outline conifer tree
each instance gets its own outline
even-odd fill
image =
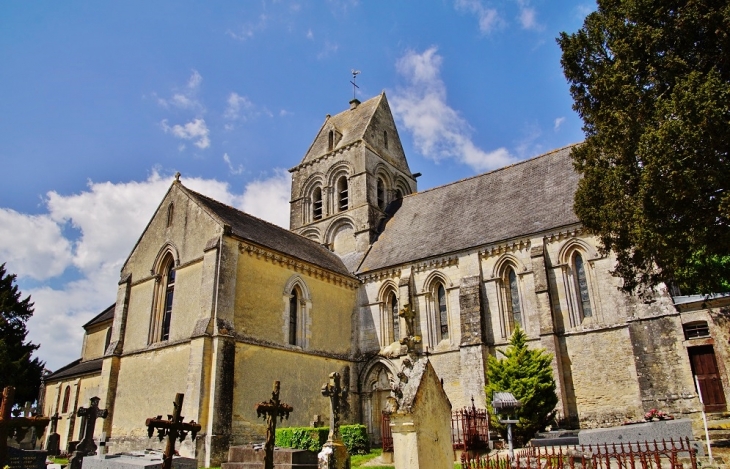
[[[518,443],[524,444],[553,420],[558,399],[551,366],[552,355],[541,349],[530,349],[527,345],[527,336],[518,326],[510,338],[510,344],[504,352],[497,351],[505,357],[501,359],[492,356],[488,356],[487,373],[488,384],[485,388],[491,420],[490,426],[506,439],[507,427],[498,421],[505,416],[497,416],[491,405],[493,392],[510,392],[523,404],[508,417],[520,421],[513,426],[513,436]]]
[[[26,322],[32,317],[34,310],[29,296],[22,300],[20,292],[15,284],[16,274],[7,274],[4,262],[0,267],[0,390],[7,386],[12,386],[16,387],[15,398],[15,403],[21,404],[27,401],[33,402],[37,399],[44,363],[37,358],[31,358],[32,353],[40,347],[26,340],[27,333]]]

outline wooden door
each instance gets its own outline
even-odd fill
[[[703,401],[707,412],[718,412],[726,410],[726,401],[712,345],[689,347],[688,350],[693,375],[697,376]]]

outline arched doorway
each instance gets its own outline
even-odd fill
[[[372,443],[378,445],[382,442],[381,430],[382,412],[386,407],[386,403],[391,391],[391,387],[392,373],[383,363],[377,363],[368,372],[364,382],[363,391],[363,413],[364,421]]]

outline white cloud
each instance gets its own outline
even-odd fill
[[[205,120],[201,118],[197,118],[183,125],[176,124],[172,126],[169,126],[166,119],[161,122],[161,125],[165,133],[172,133],[175,137],[187,140],[196,140],[193,144],[202,149],[204,149],[210,146],[209,130],[206,125]]]
[[[224,152],[223,159],[226,163],[228,165],[230,174],[235,175],[239,175],[243,173],[244,168],[242,164],[240,164],[236,167],[234,167],[228,154]]]
[[[269,178],[256,180],[251,182],[246,185],[239,208],[248,213],[285,228],[289,229],[289,221],[291,178],[290,173],[284,169],[278,168],[274,170],[274,176]]]
[[[17,274],[23,296],[30,294],[35,304],[35,313],[28,324],[29,340],[42,345],[37,355],[54,370],[78,358],[81,350],[82,325],[115,301],[120,269],[172,182],[172,177],[162,177],[155,171],[145,181],[89,183],[87,189],[79,194],[65,195],[53,191],[48,193],[45,202],[46,213],[32,216],[0,207],[0,227],[12,226],[13,230],[0,228],[0,255],[7,255],[7,270]],[[273,176],[249,182],[241,193],[233,193],[227,183],[215,180],[183,177],[182,182],[187,187],[283,227],[288,227],[290,176],[285,169],[276,169]],[[59,276],[70,268],[75,269],[76,275],[72,280]],[[62,230],[68,224],[76,230]]]
[[[306,34],[306,38],[312,40],[314,39],[314,37],[313,33],[311,29],[308,29],[307,33]]]
[[[482,33],[489,33],[503,25],[504,23],[496,9],[485,6],[481,0],[456,0],[455,3],[456,9],[462,11],[476,15],[479,24],[479,28]]]
[[[519,12],[518,18],[521,25],[523,29],[532,30],[540,30],[544,28],[539,24],[537,20],[537,13],[535,9],[531,7],[528,0],[518,0]]]
[[[233,120],[239,119],[246,120],[254,115],[254,105],[246,96],[242,96],[232,91],[227,100],[227,107],[224,113],[225,118]]]
[[[564,122],[566,118],[564,117],[559,117],[555,119],[554,124],[554,130],[557,131],[558,131],[561,126]]]
[[[505,147],[486,152],[477,147],[471,140],[471,127],[446,101],[446,88],[440,76],[442,57],[438,55],[436,47],[432,47],[420,54],[410,51],[398,60],[396,67],[399,74],[406,79],[406,87],[396,90],[392,100],[394,114],[402,121],[406,130],[412,133],[415,146],[422,155],[435,161],[452,158],[479,171],[494,169],[513,163],[515,159]]]
[[[72,263],[71,243],[62,237],[62,227],[47,215],[24,215],[10,209],[0,208],[0,262],[7,262],[8,269],[20,277],[27,277],[39,280],[44,280],[62,274]]]
[[[248,23],[244,25],[236,32],[229,30],[227,32],[228,35],[233,38],[242,41],[252,38],[256,34],[266,29],[268,21],[268,16],[262,13],[259,17],[257,22],[253,23]]]
[[[185,110],[189,110],[204,111],[204,107],[201,102],[197,100],[197,94],[203,79],[199,72],[194,68],[184,88],[180,89],[173,89],[173,94],[171,98],[167,99],[157,97],[157,103],[166,108],[173,107]]]

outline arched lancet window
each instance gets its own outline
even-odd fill
[[[322,218],[323,203],[322,202],[322,192],[320,187],[314,188],[313,197],[313,219],[318,220]]]
[[[348,182],[346,176],[341,176],[337,181],[336,188],[337,186],[338,208],[339,211],[344,211],[348,209],[349,199]]]
[[[398,305],[398,300],[395,291],[391,291],[388,297],[387,304],[390,314],[390,318],[392,326],[392,342],[400,340],[400,325]]]
[[[68,412],[68,409],[70,397],[70,386],[66,386],[64,393],[63,402],[61,410],[62,414]]]
[[[289,305],[289,320],[288,343],[291,345],[300,345],[299,340],[298,327],[299,327],[301,312],[301,293],[298,286],[296,286],[291,290]]]
[[[403,193],[401,189],[400,188],[396,190],[396,199],[400,199],[403,198]]]
[[[107,330],[106,334],[105,341],[104,349],[102,353],[105,354],[107,349],[109,346],[111,341],[112,331],[112,327],[109,327]]]
[[[592,317],[592,312],[588,284],[583,260],[580,253],[576,252],[573,258],[573,263],[577,302],[578,303],[583,317]]]
[[[448,321],[447,301],[445,289],[443,284],[439,282],[436,287],[436,296],[438,311],[437,310],[440,335],[440,339],[444,340],[449,338]]]
[[[523,328],[522,312],[521,308],[518,284],[518,279],[514,269],[510,267],[507,272],[508,289],[507,290],[507,301],[509,318],[513,327],[520,326],[518,327]]]
[[[330,130],[329,132],[328,139],[328,151],[329,151],[333,150],[334,146],[334,131]]]
[[[168,207],[167,214],[167,227],[171,226],[173,222],[174,212],[174,204],[170,203]]]
[[[382,210],[386,209],[385,208],[385,186],[383,180],[380,178],[378,178],[377,183],[377,206]]]
[[[384,146],[387,150],[388,146],[388,135],[387,131],[383,131]]]
[[[155,294],[154,311],[152,321],[150,336],[150,342],[169,340],[176,277],[175,262],[172,254],[168,252],[165,256],[160,264],[159,276]]]

